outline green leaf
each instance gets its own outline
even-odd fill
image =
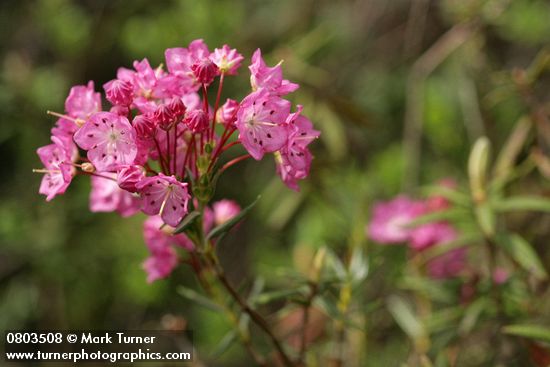
[[[413,228],[425,224],[435,222],[455,219],[465,215],[466,212],[463,210],[452,209],[443,210],[437,211],[427,214],[422,215],[415,219],[411,221],[407,224],[407,227],[411,227]]]
[[[388,309],[397,323],[412,340],[416,340],[424,338],[426,335],[426,331],[424,325],[414,313],[410,305],[403,299],[397,296],[391,296],[387,302]]]
[[[502,234],[496,238],[498,244],[504,248],[514,260],[526,270],[532,273],[533,275],[541,280],[547,279],[548,275],[536,252],[527,241],[517,234]]]
[[[211,353],[210,356],[211,359],[216,359],[226,352],[229,347],[236,341],[238,336],[238,333],[234,328],[227,333],[225,335],[220,341]]]
[[[192,289],[180,285],[177,289],[178,294],[210,310],[217,312],[223,312],[224,310],[223,308],[207,298],[199,294]]]
[[[492,207],[485,201],[475,208],[475,212],[478,224],[484,234],[488,237],[493,237],[495,233],[495,225],[496,221],[495,214]]]
[[[369,268],[368,262],[363,253],[362,249],[358,248],[355,248],[352,255],[349,266],[349,275],[352,281],[353,285],[357,285],[361,283],[367,276]]]
[[[183,232],[189,227],[193,224],[200,215],[200,211],[192,211],[186,215],[174,231],[174,234],[178,234]]]
[[[423,188],[422,191],[426,196],[442,196],[447,199],[452,203],[459,206],[464,207],[469,207],[471,204],[471,200],[470,196],[455,189],[451,188],[441,185],[431,185]]]
[[[260,198],[260,196],[258,196],[255,201],[245,208],[241,210],[238,214],[229,220],[222,224],[216,227],[207,235],[207,239],[211,239],[219,236],[223,236],[244,218],[244,217],[256,204]]]
[[[444,286],[441,282],[437,282],[423,277],[415,276],[408,276],[403,278],[399,284],[400,287],[407,290],[411,290],[423,295],[434,301],[448,302],[452,302],[454,295],[452,291]]]
[[[463,247],[469,246],[474,244],[484,239],[480,233],[465,233],[457,239],[439,244],[423,251],[423,256],[422,261],[427,262],[452,250]]]
[[[258,305],[265,304],[284,298],[301,294],[306,294],[308,287],[300,287],[295,289],[285,289],[269,292],[263,293],[251,298],[251,302]]]
[[[487,300],[483,298],[480,298],[468,306],[460,323],[458,329],[459,335],[468,335],[478,323],[480,317],[487,306]]]
[[[539,211],[546,212],[550,213],[550,199],[542,197],[536,196],[517,196],[510,198],[501,200],[494,203],[493,205],[496,210],[501,212],[520,211],[524,210],[529,211]]]
[[[538,325],[520,324],[514,325],[509,325],[502,328],[502,331],[507,334],[519,336],[546,342],[550,344],[550,328],[543,327]]]

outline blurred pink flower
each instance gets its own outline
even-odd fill
[[[226,222],[235,216],[239,213],[241,209],[239,205],[233,200],[225,199],[218,201],[213,204],[214,220],[215,225],[218,226]]]
[[[466,263],[467,248],[456,248],[430,261],[427,266],[428,273],[432,278],[441,279],[455,277],[459,275],[464,270]]]
[[[448,242],[454,240],[458,237],[458,234],[454,228],[449,224],[445,222],[434,222],[425,224],[412,228],[409,234],[410,238],[410,247],[416,250],[422,250],[437,244]]]
[[[141,201],[138,196],[120,188],[116,180],[117,174],[109,172],[101,172],[96,176],[92,176],[91,179],[90,206],[90,211],[95,212],[111,212],[116,211],[123,217],[128,217],[140,211]],[[106,177],[100,177],[99,175],[104,176]]]
[[[402,243],[408,240],[412,229],[407,227],[410,222],[417,217],[422,214],[424,210],[424,206],[421,202],[412,200],[406,196],[401,195],[388,202],[378,203],[374,206],[372,218],[367,230],[369,237],[373,240],[382,244],[395,244]]]

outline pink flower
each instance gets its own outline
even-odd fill
[[[135,136],[132,127],[126,118],[109,112],[100,112],[91,116],[81,129],[76,132],[74,136],[75,142],[83,149],[88,150],[87,156],[98,171],[108,171],[113,169],[120,165],[132,164],[137,153],[137,147],[135,141]]]
[[[139,211],[140,207],[140,202],[139,198],[131,193],[120,188],[116,180],[117,175],[115,173],[105,172],[100,172],[99,174],[108,178],[96,176],[91,176],[91,183],[92,189],[90,195],[90,210],[93,212],[108,212],[117,211],[122,217],[127,217],[132,215]]]
[[[200,83],[205,85],[209,85],[219,73],[219,70],[216,64],[214,64],[211,60],[207,58],[202,58],[204,59],[199,60],[192,65],[191,68],[195,76],[196,80]]]
[[[410,239],[410,247],[416,250],[422,250],[437,244],[448,242],[456,239],[458,235],[455,229],[449,224],[445,222],[434,222],[421,225],[411,229],[409,233]]]
[[[279,152],[275,152],[274,156],[276,165],[276,171],[285,185],[291,189],[299,192],[298,180],[303,179],[307,176],[307,172],[303,170],[296,170],[289,161],[287,154],[284,155]]]
[[[71,182],[75,172],[75,168],[71,165],[77,154],[76,148],[73,143],[72,146],[65,146],[64,142],[54,136],[52,138],[53,144],[38,148],[37,153],[44,166],[44,170],[38,170],[36,171],[45,173],[38,192],[47,196],[45,200],[50,201],[57,195],[64,193]]]
[[[510,276],[509,272],[505,269],[501,267],[496,267],[493,272],[492,277],[494,283],[498,285],[501,285],[507,282]]]
[[[178,261],[178,256],[173,248],[168,247],[161,251],[156,252],[149,257],[145,260],[142,266],[147,274],[147,282],[151,283],[157,280],[165,278],[169,276],[173,270],[177,267]]]
[[[116,79],[114,79],[103,85],[106,94],[106,98],[114,105],[128,106],[132,103],[133,97],[133,88],[132,84],[127,81]]]
[[[83,120],[88,119],[92,114],[101,111],[101,94],[94,91],[94,82],[90,80],[86,86],[82,85],[74,86],[71,89],[68,97],[65,102],[65,109],[68,115],[71,117]]]
[[[253,90],[264,89],[275,95],[282,96],[290,93],[299,88],[299,84],[292,83],[282,78],[282,72],[281,63],[280,63],[273,67],[268,67],[262,58],[260,49],[257,49],[252,57],[252,63],[249,67],[251,74],[251,85]]]
[[[210,57],[212,61],[216,64],[221,72],[230,75],[235,75],[238,68],[239,68],[244,57],[238,53],[236,49],[232,49],[227,45],[223,45],[222,49],[216,48]]]
[[[171,84],[180,84],[179,88],[183,91],[188,92],[199,89],[200,85],[195,78],[195,77],[191,68],[197,61],[210,57],[210,53],[205,43],[200,39],[191,42],[187,48],[170,48],[165,51],[166,64],[168,71],[173,75],[169,80]]]
[[[282,163],[291,166],[291,169],[287,169],[288,172],[300,172],[300,178],[305,178],[308,174],[312,159],[312,156],[307,147],[310,143],[320,135],[319,131],[314,130],[311,121],[302,115],[301,116],[302,106],[298,106],[298,111],[289,115],[287,121],[289,132],[287,143],[281,148],[280,153],[282,157]],[[298,178],[297,174],[293,175]]]
[[[140,181],[136,186],[143,199],[143,212],[149,215],[154,215],[159,214],[166,224],[174,227],[178,225],[187,212],[187,207],[190,196],[187,190],[187,183],[178,182],[173,176],[166,176],[161,173],[157,176],[147,177]]]
[[[213,204],[214,220],[216,227],[226,222],[235,216],[239,213],[241,209],[239,205],[233,200],[223,199]]]
[[[236,120],[236,115],[238,110],[240,106],[238,102],[231,99],[227,99],[226,101],[220,108],[217,112],[216,121],[223,124],[233,124]]]
[[[424,207],[422,202],[414,201],[405,196],[399,196],[389,202],[379,203],[374,206],[372,219],[368,227],[368,234],[371,239],[382,244],[392,244],[401,243],[408,240],[412,229],[406,227],[411,221],[423,213]]]
[[[458,276],[464,270],[466,263],[467,248],[456,248],[430,261],[427,265],[428,274],[433,278],[440,279],[450,278]]]
[[[136,185],[145,177],[145,173],[143,167],[136,165],[129,165],[125,166],[121,166],[118,171],[117,176],[117,182],[120,188],[127,191],[133,193],[137,192]]]
[[[239,131],[239,138],[244,147],[254,159],[259,160],[263,157],[264,153],[274,152],[282,148],[287,139],[288,133],[288,127],[286,120],[290,112],[290,102],[275,96],[271,96],[267,91],[262,89],[249,95],[242,101],[241,106],[237,114],[237,118],[236,125]]]

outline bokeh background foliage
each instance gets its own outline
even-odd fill
[[[303,183],[301,193],[290,192],[277,180],[272,162],[244,162],[220,182],[216,197],[234,199],[245,205],[261,193],[262,199],[247,220],[219,248],[223,263],[234,283],[250,284],[256,277],[264,279],[268,289],[284,285],[279,269],[293,267],[305,274],[316,250],[324,245],[345,256],[353,248],[363,248],[370,264],[368,280],[355,295],[366,309],[368,342],[360,349],[368,366],[394,365],[406,359],[411,345],[381,301],[393,291],[407,258],[403,249],[368,244],[363,231],[373,201],[393,196],[404,189],[418,193],[418,186],[449,176],[465,184],[465,168],[471,144],[481,135],[488,135],[498,151],[525,108],[509,76],[513,68],[527,68],[542,48],[550,46],[550,3],[542,0],[398,0],[205,1],[7,0],[0,2],[1,71],[0,88],[0,195],[0,329],[123,329],[155,327],[182,317],[194,331],[196,345],[212,365],[242,365],[248,359],[238,345],[214,361],[207,358],[229,327],[220,316],[196,306],[176,293],[178,285],[195,286],[193,275],[181,266],[170,279],[148,285],[140,265],[146,254],[141,232],[142,216],[123,220],[115,214],[95,214],[88,211],[89,180],[76,179],[66,194],[47,204],[37,193],[40,177],[30,172],[41,164],[35,154],[36,147],[47,144],[53,119],[45,114],[46,109],[61,111],[70,86],[94,80],[97,88],[114,77],[118,66],[130,66],[133,60],[147,57],[153,66],[163,62],[163,49],[185,45],[195,38],[203,38],[212,48],[227,43],[248,57],[260,46],[272,64],[283,58],[286,77],[303,85],[292,98],[305,106],[305,112],[324,135],[314,146],[315,159],[310,179]],[[531,223],[524,216],[514,223],[529,231],[531,241],[546,266],[550,263],[548,216]],[[465,27],[458,44],[434,64],[422,56],[454,27]],[[248,82],[245,69],[226,84],[227,95],[244,96]],[[529,191],[529,185],[537,185],[549,193],[548,181],[535,178],[512,190]],[[548,100],[549,82],[542,77],[535,90],[541,100]],[[484,347],[471,349],[467,366],[484,360]],[[412,125],[421,120],[423,129],[416,138]],[[411,77],[420,80],[411,92]]]

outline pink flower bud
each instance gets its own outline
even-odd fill
[[[117,178],[117,182],[120,188],[133,193],[137,191],[136,184],[140,182],[145,176],[143,168],[139,166],[135,165],[127,165],[118,171]]]
[[[236,202],[231,200],[224,199],[213,204],[214,218],[214,223],[218,226],[226,222],[231,219],[235,216],[241,211],[240,206]]]
[[[209,124],[208,117],[202,109],[199,109],[188,112],[184,120],[184,122],[192,131],[196,133],[201,132],[208,128]]]
[[[172,113],[177,120],[179,120],[184,116],[186,111],[186,107],[182,101],[180,97],[175,97],[169,102],[168,107],[172,112]]]
[[[129,82],[117,79],[114,79],[104,84],[104,89],[106,93],[106,98],[114,105],[118,105],[127,106],[131,104],[133,99],[133,87]]]
[[[173,113],[169,106],[164,104],[160,104],[156,109],[153,116],[155,121],[156,121],[161,128],[165,130],[169,129],[170,126],[172,122],[174,122],[175,118]]]
[[[203,84],[210,84],[219,73],[219,69],[209,58],[204,58],[199,61],[195,63],[190,67],[199,82]]]
[[[231,99],[227,99],[223,106],[218,110],[216,118],[218,122],[220,122],[223,124],[233,124],[236,120],[236,115],[240,105],[237,101]]]
[[[138,138],[144,140],[148,140],[153,138],[156,130],[156,125],[154,121],[147,115],[141,114],[143,115],[137,115],[134,119],[132,124]]]

